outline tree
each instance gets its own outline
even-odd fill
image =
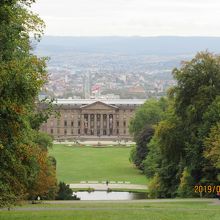
[[[219,140],[220,106],[220,57],[207,52],[203,52],[197,54],[191,61],[183,62],[182,66],[178,69],[174,69],[173,74],[177,81],[177,85],[169,90],[169,105],[158,124],[154,126],[155,132],[151,140],[148,144],[148,153],[144,162],[144,171],[148,177],[152,177],[152,183],[156,183],[157,188],[150,187],[151,193],[159,197],[174,197],[178,195],[186,197],[189,196],[197,196],[192,190],[194,185],[218,185],[220,180],[218,175],[219,173],[219,148],[220,144]]]
[[[161,166],[161,159],[162,161],[161,153],[159,145],[159,143],[158,139],[154,135],[148,145],[148,153],[144,161],[143,162],[144,174],[149,178],[153,178],[156,173],[158,174],[160,166]]]
[[[57,185],[56,172],[56,161],[54,157],[48,156],[48,148],[52,148],[53,142],[52,138],[46,134],[41,132],[34,131],[35,135],[33,141],[37,144],[36,148],[32,149],[32,156],[36,158],[37,164],[38,166],[36,178],[32,185],[29,186],[28,195],[29,193],[29,198],[34,199],[38,196],[45,199],[55,199],[56,194],[58,189]]]
[[[182,135],[188,138],[184,143],[185,147],[185,153],[186,165],[189,169],[196,183],[200,182],[202,178],[204,179],[207,174],[203,172],[204,170],[205,161],[203,156],[204,146],[204,139],[208,134],[211,124],[216,123],[220,119],[212,117],[212,121],[208,122],[207,117],[209,111],[214,108],[211,107],[220,93],[220,57],[207,52],[198,53],[191,61],[184,62],[181,68],[173,71],[174,76],[177,80],[177,85],[174,89],[175,105],[175,111],[178,117],[180,117],[183,127]]]
[[[134,139],[136,143],[136,148],[132,150],[130,157],[130,158],[137,167],[142,170],[144,169],[143,162],[148,152],[148,148],[147,146],[151,139],[153,135],[154,131],[153,125],[159,122],[163,116],[163,114],[167,106],[167,101],[163,98],[158,101],[153,99],[147,101],[139,108],[135,114],[134,118],[131,120],[129,128],[130,133],[134,135]]]
[[[184,155],[184,137],[182,137],[182,127],[178,117],[176,117],[173,107],[172,102],[170,102],[170,105],[165,114],[163,120],[156,126],[154,135],[151,140],[148,146],[149,151],[143,163],[144,165],[144,172],[148,177],[153,178],[158,174],[157,180],[160,182],[158,190],[160,197],[175,197],[177,194],[177,190],[180,180],[180,176],[182,172],[183,167]],[[156,192],[157,188],[153,190]]]
[[[46,151],[50,148],[52,148],[53,144],[53,138],[47,134],[42,132],[35,132],[35,134],[33,140],[41,149]]]
[[[218,174],[220,170],[220,120],[216,125],[212,127],[209,135],[204,141],[205,148],[204,152],[204,156],[212,165],[214,167],[217,169],[218,169]]]
[[[183,62],[183,63],[180,69],[174,69],[173,74],[178,83],[174,89],[175,99],[175,107],[177,115],[186,120],[187,123],[200,123],[202,119],[204,113],[209,105],[215,100],[216,96],[220,94],[220,68],[219,70],[220,62],[220,57],[207,52],[201,52],[196,55],[191,61]]]
[[[138,137],[143,128],[144,129],[146,125],[153,125],[157,123],[161,120],[163,113],[165,110],[167,106],[167,102],[165,98],[161,98],[159,101],[155,99],[151,99],[146,101],[143,105],[139,107],[135,113],[135,115],[132,119],[129,126],[129,132],[134,135],[134,140],[136,137],[137,135]]]
[[[35,143],[34,137],[36,133],[31,125],[31,117],[36,110],[36,102],[38,94],[44,84],[47,80],[46,63],[46,59],[37,57],[31,53],[31,42],[30,34],[31,32],[36,40],[40,40],[44,25],[42,20],[28,9],[35,0],[4,0],[0,2],[0,95],[0,194],[1,192],[0,206],[10,205],[18,200],[28,198],[31,187],[36,187],[35,183],[40,185],[39,178],[43,166],[46,166],[44,173],[48,171],[47,162],[47,152],[43,151],[41,147],[41,143]],[[40,181],[47,181],[48,176],[54,180],[55,176],[54,173],[43,177],[46,177]],[[44,163],[40,163],[42,157]],[[40,157],[33,152],[39,153]]]
[[[77,199],[76,196],[73,196],[73,192],[71,188],[70,189],[69,185],[65,184],[64,182],[60,182],[59,184],[59,188],[58,193],[56,199],[59,200],[75,200]]]
[[[131,153],[131,157],[130,158],[133,162],[139,169],[143,170],[144,168],[142,163],[146,156],[148,152],[147,144],[149,143],[152,136],[153,136],[154,130],[153,128],[148,125],[146,125],[141,132],[136,138],[136,146]]]
[[[194,179],[191,175],[189,170],[188,170],[186,166],[183,171],[180,179],[180,183],[178,189],[178,195],[181,197],[191,197],[196,196],[196,195],[194,191]]]

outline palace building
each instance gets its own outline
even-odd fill
[[[131,139],[128,128],[130,119],[134,114],[136,109],[146,101],[145,99],[109,99],[105,100],[101,99],[59,99],[54,102],[55,111],[59,112],[59,116],[52,115],[45,124],[42,125],[41,130],[53,136],[55,140],[67,140],[86,139],[86,140],[98,138],[113,139],[121,138],[122,139]]]

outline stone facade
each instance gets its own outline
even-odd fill
[[[94,138],[117,139],[119,138],[124,139],[131,139],[128,128],[130,119],[134,114],[136,108],[145,102],[145,100],[136,99],[128,100],[121,99],[115,100],[93,100],[89,99],[79,100],[72,100],[74,99],[67,100],[61,99],[56,101],[56,110],[60,113],[60,117],[51,116],[46,123],[42,125],[41,130],[53,136],[55,140],[94,139]]]

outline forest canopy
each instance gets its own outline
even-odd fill
[[[51,145],[52,140],[50,137],[42,136],[39,131],[39,126],[33,126],[33,120],[36,125],[36,118],[40,124],[44,118],[36,112],[36,108],[38,95],[42,87],[47,81],[46,62],[46,58],[39,58],[32,53],[31,39],[30,35],[35,37],[39,41],[43,33],[44,23],[39,17],[31,12],[30,8],[34,0],[2,0],[0,3],[0,206],[8,206],[19,200],[30,198],[34,198],[38,196],[54,198],[57,188],[55,167],[48,155],[47,147]]]
[[[197,54],[191,61],[183,62],[181,67],[173,70],[173,76],[177,82],[177,85],[170,89],[164,107],[159,110],[158,106],[161,106],[161,100],[154,100],[154,106],[151,101],[147,101],[136,113],[130,125],[130,131],[134,134],[137,144],[136,149],[132,149],[131,158],[136,165],[144,172],[146,176],[152,179],[149,189],[152,197],[174,197],[178,196],[185,197],[200,196],[194,192],[194,185],[220,185],[220,138],[219,134],[220,112],[220,56],[212,54],[206,51]],[[154,132],[148,136],[150,129],[146,130],[147,126],[153,128]],[[140,150],[145,153],[140,154]],[[214,193],[208,196],[213,196]],[[149,137],[147,139],[142,137]]]

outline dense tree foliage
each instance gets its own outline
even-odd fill
[[[4,0],[0,2],[0,206],[8,205],[17,201],[17,200],[27,198],[31,196],[45,194],[56,187],[55,167],[48,161],[47,149],[52,143],[45,137],[41,139],[37,129],[33,130],[33,113],[36,112],[36,99],[41,88],[47,80],[46,63],[44,58],[39,58],[31,53],[30,33],[32,33],[36,40],[39,40],[44,26],[43,21],[37,16],[32,13],[29,9],[34,0]]]
[[[77,195],[73,195],[73,190],[70,188],[71,187],[63,182],[60,182],[59,184],[59,188],[56,198],[58,200],[80,200],[75,196]]]
[[[150,141],[153,135],[154,131],[154,130],[151,126],[147,125],[146,125],[140,133],[140,134],[136,136],[136,145],[131,152],[130,157],[130,159],[139,169],[143,170],[143,163],[142,163],[146,156],[148,151],[147,146],[147,145]]]
[[[148,151],[143,162],[144,172],[152,181],[149,187],[152,196],[157,197],[174,197],[179,195],[183,197],[200,196],[195,194],[193,186],[198,185],[215,185],[219,184],[220,165],[219,154],[220,156],[219,145],[220,101],[220,57],[207,52],[203,52],[198,54],[190,61],[184,62],[179,69],[174,69],[173,73],[174,77],[177,81],[177,85],[171,89],[168,94],[168,106],[159,123],[154,126],[155,130],[153,137],[147,146]],[[137,134],[142,134],[138,130]]]
[[[220,169],[220,122],[217,123],[217,124],[212,127],[211,128],[210,132],[207,138],[205,138],[204,143],[205,148],[204,149],[204,157],[209,161],[211,166],[216,168],[219,169]],[[219,176],[217,176],[219,181],[220,181],[220,174],[219,172],[217,173]]]
[[[144,169],[143,165],[143,161],[145,158],[147,154],[148,150],[148,144],[150,141],[154,133],[154,129],[153,125],[160,121],[167,106],[167,101],[163,98],[158,101],[153,99],[151,99],[147,101],[139,108],[135,114],[134,118],[131,120],[129,128],[130,133],[134,134],[134,139],[136,143],[136,147],[132,150],[130,157],[130,160],[134,162],[134,163],[138,168],[142,170]]]

